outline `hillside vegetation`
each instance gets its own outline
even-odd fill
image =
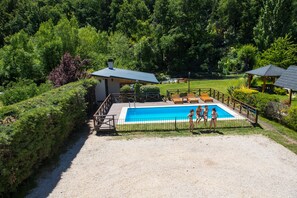
[[[284,68],[297,63],[296,53],[297,25],[297,2],[292,0],[148,0],[58,0],[54,1],[46,0],[2,0],[0,4],[0,86],[6,86],[9,82],[21,79],[31,79],[38,83],[43,82],[48,78],[49,73],[57,67],[63,55],[67,52],[81,60],[90,60],[84,69],[90,72],[105,67],[108,58],[114,58],[116,67],[159,73],[165,73],[175,76],[186,76],[188,71],[195,73],[203,72],[212,75],[219,73],[225,74],[242,72],[260,66],[268,64],[275,64]]]

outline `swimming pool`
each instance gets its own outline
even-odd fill
[[[123,107],[120,115],[119,120],[121,120],[121,123],[128,123],[147,122],[151,123],[161,121],[184,121],[188,119],[187,116],[192,108],[196,112],[196,108],[201,105],[202,109],[207,105],[209,110],[208,113],[208,118],[211,119],[211,111],[214,107],[218,114],[218,120],[243,119],[243,117],[221,104],[217,103],[212,103],[212,104],[180,105],[156,106],[145,106],[133,108]],[[196,118],[196,114],[195,112],[194,121]]]

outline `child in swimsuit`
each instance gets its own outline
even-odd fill
[[[205,125],[205,127],[208,119],[208,106],[206,105],[203,112],[204,123]]]
[[[200,121],[203,117],[202,110],[201,106],[198,106],[196,110],[196,124],[198,121],[198,125]]]
[[[194,126],[193,119],[194,113],[194,109],[191,109],[189,114],[188,115],[189,121],[190,127],[189,125],[190,132],[193,132]]]
[[[212,123],[214,127],[214,129],[215,131],[217,119],[218,115],[215,108],[213,108],[212,111],[211,116],[210,129],[212,128]]]

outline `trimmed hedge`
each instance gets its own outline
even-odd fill
[[[96,80],[90,79],[76,82],[57,88],[38,96],[0,109],[0,120],[2,123],[0,127],[0,168],[1,172],[0,189],[0,195],[14,191],[20,183],[30,176],[36,167],[45,159],[52,156],[63,143],[73,129],[84,123],[86,119],[86,112],[87,104],[85,100],[87,90],[97,84]]]
[[[154,85],[144,85],[140,87],[140,90],[141,94],[150,93],[160,93],[160,88]]]
[[[124,86],[120,88],[120,93],[130,93],[131,91],[131,87],[128,85],[124,85]]]

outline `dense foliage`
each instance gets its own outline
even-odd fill
[[[7,88],[4,93],[0,95],[0,101],[2,101],[3,105],[9,105],[25,100],[45,92],[49,91],[53,87],[52,84],[48,83],[44,83],[40,85],[39,86],[31,80],[23,80],[16,82],[17,83],[11,82],[7,87]]]
[[[0,119],[1,123],[0,128],[0,169],[1,173],[0,188],[0,194],[14,191],[17,186],[24,180],[30,176],[34,169],[40,165],[40,162],[54,154],[68,136],[73,129],[85,122],[86,116],[86,110],[87,104],[85,98],[88,88],[96,84],[96,80],[83,80],[54,89],[41,95],[0,109]]]
[[[140,93],[142,94],[151,93],[155,93],[160,94],[160,88],[158,86],[152,85],[144,85],[140,87]]]
[[[5,85],[9,82],[21,78],[31,79],[35,81],[44,81],[51,71],[57,67],[62,56],[67,52],[73,57],[80,56],[82,60],[87,59],[91,61],[91,71],[104,68],[109,57],[115,58],[116,67],[135,69],[143,71],[160,72],[183,77],[187,76],[188,71],[212,74],[216,72],[241,72],[251,69],[256,65],[262,66],[271,62],[285,68],[292,64],[297,64],[296,56],[297,28],[297,2],[293,0],[153,0],[68,0],[61,1],[37,0],[2,0],[0,4],[0,85]],[[276,47],[284,44],[283,48]]]
[[[277,96],[264,93],[261,93],[257,91],[245,88],[240,88],[242,89],[235,89],[232,95],[235,98],[252,106],[256,107],[259,111],[260,114],[265,116],[266,108],[268,107],[268,103],[271,102],[279,102],[279,98]]]
[[[85,60],[81,61],[80,57],[77,57],[73,58],[69,53],[65,53],[61,60],[60,65],[50,72],[48,79],[56,86],[61,86],[68,83],[73,82],[74,82],[87,76],[85,71],[88,64],[88,60]]]

